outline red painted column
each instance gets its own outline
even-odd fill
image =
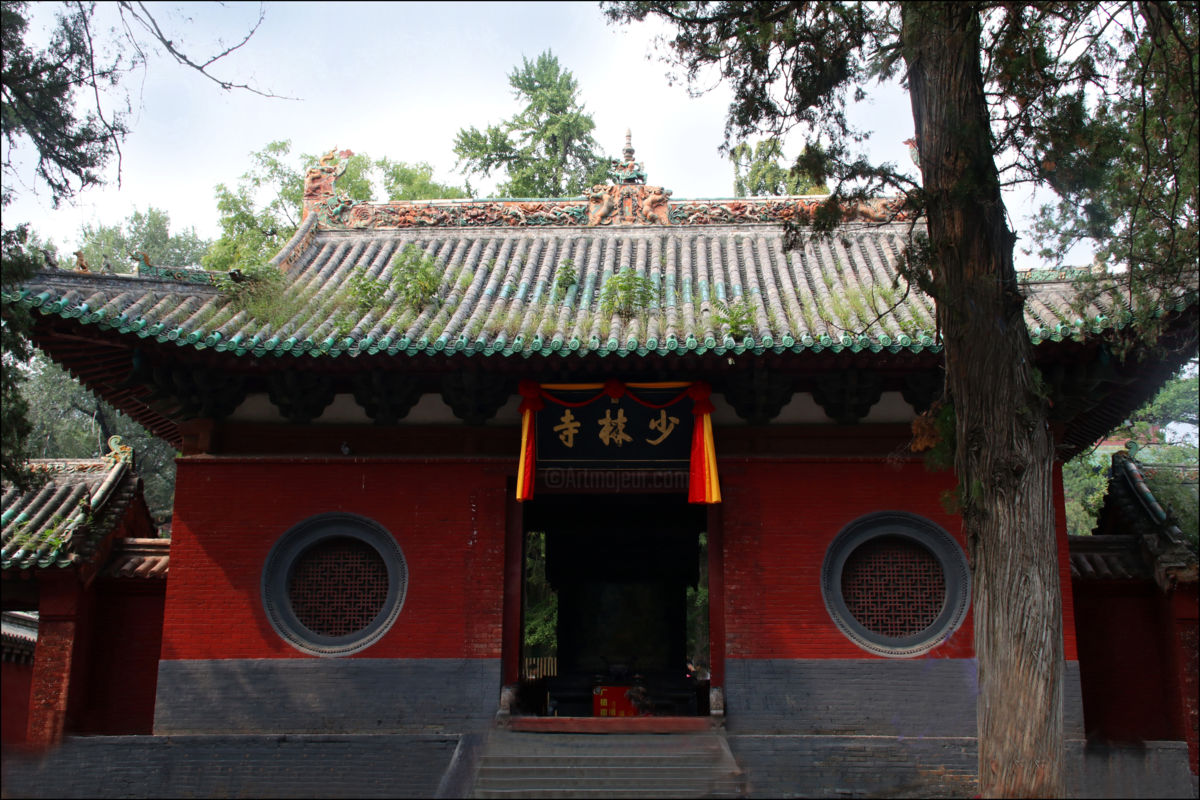
[[[522,505],[515,500],[515,489],[507,492],[502,625],[503,625],[501,651],[502,667],[502,686],[516,684],[520,678],[520,663],[522,642],[523,538],[523,518]]]
[[[1198,612],[1196,583],[1178,586],[1170,593],[1167,604],[1167,618],[1165,627],[1169,638],[1168,649],[1168,669],[1172,674],[1167,677],[1175,695],[1172,704],[1178,716],[1177,722],[1188,745],[1190,768],[1194,775],[1198,772],[1198,719],[1200,712],[1198,706],[1200,659],[1197,652],[1200,639],[1198,632]]]
[[[726,647],[724,559],[724,546],[723,523],[720,504],[709,505],[707,518],[708,556],[710,676],[711,686],[723,688]]]
[[[83,590],[74,571],[45,572],[40,576],[39,627],[31,683],[27,744],[34,749],[49,748],[61,742],[66,724],[72,669],[75,654]]]

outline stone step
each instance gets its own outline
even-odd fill
[[[503,769],[508,767],[535,768],[552,766],[561,769],[583,768],[588,769],[619,769],[625,767],[651,768],[662,767],[706,768],[723,760],[718,754],[705,754],[686,756],[658,755],[589,755],[583,754],[561,755],[541,755],[531,754],[518,756],[513,755],[503,756],[487,755],[480,759],[481,766]]]
[[[644,798],[684,798],[688,797],[707,798],[735,798],[743,796],[741,791],[715,791],[704,789],[694,791],[672,785],[668,787],[652,787],[646,786],[615,789],[572,789],[562,788],[541,790],[525,789],[501,790],[477,790],[473,796],[482,800],[500,800],[507,798],[623,798],[631,797]]]
[[[531,785],[547,785],[557,783],[625,783],[633,781],[677,781],[710,782],[723,780],[736,781],[737,775],[691,769],[664,768],[660,769],[637,769],[593,771],[544,769],[539,771],[515,769],[510,770],[481,772],[477,781],[477,786],[494,786],[524,783]]]
[[[624,798],[630,797],[645,798],[740,798],[743,794],[742,789],[730,790],[703,788],[693,789],[676,785],[662,786],[648,786],[644,785],[610,789],[606,788],[586,789],[575,788],[535,789],[524,788],[501,790],[484,789],[475,791],[473,797],[485,800],[498,800],[505,798]]]
[[[479,761],[474,792],[476,798],[533,797],[739,797],[745,792],[744,780],[721,732],[672,734],[554,734],[493,731]]]

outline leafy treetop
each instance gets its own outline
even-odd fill
[[[501,197],[558,197],[578,195],[591,186],[606,183],[609,161],[601,155],[592,134],[596,124],[580,103],[577,81],[548,50],[532,61],[523,58],[521,67],[510,72],[509,82],[516,98],[524,104],[520,112],[507,121],[480,130],[474,126],[458,131],[455,142],[455,152],[466,173],[488,175],[501,171],[508,177],[496,190]]]

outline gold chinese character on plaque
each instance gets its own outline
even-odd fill
[[[616,418],[611,417],[611,409],[606,409],[604,417],[598,421],[601,427],[599,437],[606,446],[610,446],[615,443],[619,448],[625,442],[631,442],[634,438],[625,432],[625,427],[627,420],[623,409],[618,409]]]
[[[579,431],[581,424],[573,415],[570,409],[566,409],[560,419],[560,424],[553,427],[553,431],[557,432],[559,440],[568,448],[573,448],[574,438]]]
[[[650,420],[649,424],[650,430],[657,431],[661,434],[657,438],[645,440],[651,445],[657,445],[664,441],[673,431],[679,422],[679,418],[672,416],[668,416],[666,410],[662,409],[658,418]]]

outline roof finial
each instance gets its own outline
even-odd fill
[[[616,184],[634,184],[638,185],[645,184],[646,176],[643,165],[635,160],[634,151],[631,142],[631,131],[627,128],[623,152],[623,162],[613,159],[610,163],[610,174]]]

